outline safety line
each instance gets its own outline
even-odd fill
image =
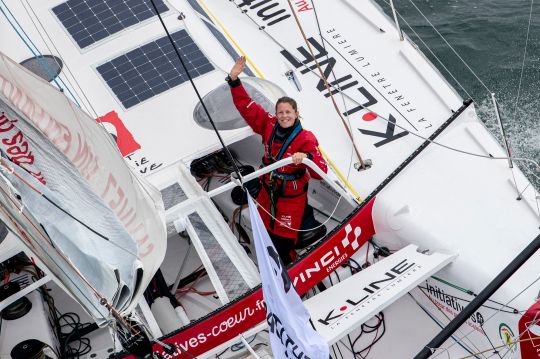
[[[516,99],[514,105],[514,113],[517,113],[517,108],[520,96],[522,82],[525,65],[526,58],[529,38],[530,30],[532,19],[533,6],[534,0],[531,0],[530,6],[529,17],[528,25],[527,30],[522,63],[519,81],[517,94]]]
[[[201,4],[206,12],[210,13],[209,14],[220,27],[227,36],[231,42],[235,45],[241,54],[245,56],[247,61],[262,79],[265,78],[252,61],[246,56],[244,52],[218,19],[211,11],[204,2],[203,0],[198,0]],[[343,175],[327,154],[319,147],[319,149],[325,158],[327,162],[331,165],[334,170],[339,177],[351,191],[358,200],[361,201],[359,194],[356,191]],[[336,207],[332,213],[334,213],[337,207]],[[328,219],[324,222],[324,223],[328,222]],[[313,230],[313,228],[308,230]]]
[[[416,5],[413,1],[414,0],[409,0],[409,1],[416,9],[428,23],[439,36],[463,63],[467,68],[485,89],[491,94],[492,92],[478,76],[459,54],[436,28],[424,14]]]
[[[85,103],[81,100],[89,113],[93,111],[93,116],[98,117],[100,116],[97,113],[92,104],[71,70],[67,62],[66,62],[43,24],[30,3],[29,4],[29,0],[25,0],[21,2],[29,18],[33,24],[37,32],[50,53],[53,54],[52,50],[43,36],[41,31],[43,31],[54,49],[57,55],[61,60],[64,66],[74,82],[76,86],[86,101],[91,110],[89,112]],[[27,8],[28,5],[32,13],[39,24],[41,26],[41,30],[39,29],[30,13]],[[69,78],[65,76],[66,80],[69,84],[69,85],[74,87]],[[61,78],[60,74],[57,78]],[[68,88],[67,84],[65,88]]]
[[[520,161],[532,163],[535,167],[536,171],[540,171],[540,164],[534,160],[529,158],[517,157],[497,157],[470,152],[446,145],[433,140],[429,137],[426,137],[408,129],[396,122],[392,124],[398,128],[409,133],[414,136],[444,148],[448,150],[476,157],[492,160],[506,160],[510,159],[514,161]],[[258,26],[260,31],[267,35],[277,46],[286,51],[288,51],[284,46],[265,30],[260,28],[256,21],[252,18],[251,18],[247,12],[242,12],[254,25]],[[361,107],[365,110],[377,115],[377,117],[386,122],[390,122],[389,119],[366,107],[359,103],[348,95],[344,93],[344,96],[357,105]],[[316,73],[305,64],[303,64],[306,70],[314,75],[321,80],[323,80]],[[531,175],[540,181],[540,177],[531,172],[530,173]],[[291,53],[292,57],[299,62],[303,62],[297,58]],[[357,71],[355,67],[351,65],[353,69]]]
[[[345,184],[347,187],[353,194],[356,198],[358,200],[361,202],[362,200],[357,192],[343,175],[339,169],[326,153],[319,147],[319,150],[329,164],[338,176]]]
[[[32,53],[42,68],[44,68],[50,77],[52,81],[56,84],[60,91],[63,91],[63,87],[58,83],[57,78],[62,81],[58,73],[54,70],[54,74],[49,70],[50,66],[47,66],[43,61],[43,56],[36,45],[32,41],[11,11],[4,2],[4,0],[1,0],[3,5],[7,10],[15,22],[22,32],[39,53],[39,57],[38,55],[22,35],[9,18],[1,6],[0,5],[0,10],[8,22],[19,37],[27,47]],[[77,100],[77,99],[71,91],[69,87],[65,86],[65,87],[73,98],[76,103],[80,108],[80,105]]]
[[[259,77],[263,79],[265,78],[264,76],[250,59],[238,44],[233,38],[223,25],[207,6],[203,0],[198,0],[200,4],[201,4],[205,11],[207,11],[209,14],[220,27],[224,33],[243,56],[245,56],[245,57],[247,61],[253,69],[259,76]]]
[[[522,290],[503,305],[494,313],[485,320],[484,323],[486,323],[496,315],[500,312],[501,312],[503,307],[508,307],[508,305],[520,296],[537,282],[540,280],[540,276],[539,276]],[[468,337],[470,335],[476,331],[472,328],[465,336],[460,338],[461,339]],[[452,347],[455,343],[447,347],[448,349]]]
[[[189,80],[191,85],[195,92],[213,128],[227,156],[231,161],[233,167],[239,179],[242,183],[242,177],[239,169],[233,157],[228,148],[225,144],[210,114],[202,97],[199,92],[189,71],[179,51],[178,47],[175,43],[167,27],[164,22],[162,17],[155,3],[155,0],[150,0],[154,10],[157,15],[160,22],[166,34],[168,39],[176,54]]]
[[[289,6],[299,30],[310,53],[316,65],[321,77],[330,96],[333,105],[350,139],[356,154],[360,163],[362,169],[365,170],[366,166],[362,157],[359,149],[355,142],[351,130],[342,116],[341,112],[338,107],[326,78],[322,70],[320,65],[313,52],[312,46],[308,41],[306,35],[294,8],[291,2],[291,0],[287,0]]]

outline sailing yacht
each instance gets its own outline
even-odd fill
[[[0,215],[4,228],[0,249],[4,286],[1,292],[0,358],[220,358],[271,357],[268,338],[277,331],[266,320],[249,215],[240,185],[291,162],[289,158],[267,167],[261,166],[262,142],[235,110],[225,76],[239,55],[249,59],[241,80],[252,98],[272,114],[276,100],[285,94],[298,100],[302,126],[314,133],[330,169],[321,181],[310,181],[308,200],[317,222],[302,231],[296,250],[299,256],[287,272],[309,311],[314,328],[329,342],[331,358],[411,358],[425,349],[433,357],[478,357],[537,358],[540,346],[540,327],[537,323],[540,256],[532,255],[540,240],[540,196],[519,167],[530,170],[535,160],[512,158],[478,118],[473,101],[461,97],[400,28],[398,18],[390,18],[372,1],[262,0],[1,0],[0,93],[1,120]],[[459,328],[434,348],[427,343],[464,311],[469,303],[515,259],[529,260],[493,289],[494,294],[471,313]]]

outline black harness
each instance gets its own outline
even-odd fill
[[[287,181],[295,181],[301,178],[305,175],[306,171],[305,169],[299,169],[292,173],[281,173],[276,169],[265,176],[268,176],[268,181],[262,181],[262,185],[269,195],[270,201],[270,211],[271,213],[270,226],[273,230],[275,222],[276,208],[277,201],[280,197],[293,198],[302,195],[307,189],[307,184],[301,193],[294,195],[285,195],[284,192]],[[274,126],[268,145],[267,156],[264,157],[263,162],[265,165],[269,165],[278,161],[281,160],[287,149],[302,130],[303,128],[298,120],[294,127],[285,140],[278,153],[274,158],[272,155],[272,148],[279,126],[277,122]]]

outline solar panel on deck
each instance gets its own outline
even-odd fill
[[[80,47],[82,49],[92,44],[124,29],[138,23],[155,16],[155,11],[150,1],[144,0],[70,0],[52,8],[53,12]],[[162,0],[154,0],[159,13],[167,12],[169,8],[164,4]]]
[[[97,67],[97,70],[123,105],[128,108],[189,80],[168,38],[165,36],[131,51]],[[213,66],[185,30],[181,30],[171,34],[191,76],[195,78],[213,70]]]

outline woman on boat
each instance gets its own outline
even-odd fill
[[[295,257],[294,248],[305,212],[307,204],[307,191],[309,178],[322,179],[312,170],[301,163],[305,158],[309,158],[326,173],[327,167],[323,157],[318,149],[318,141],[311,132],[303,129],[300,123],[296,101],[288,97],[283,97],[277,100],[275,116],[267,112],[262,107],[253,101],[246,92],[238,77],[245,67],[246,58],[242,56],[235,63],[226,79],[231,89],[232,96],[235,106],[254,132],[262,136],[265,150],[262,162],[266,166],[287,157],[292,157],[293,164],[273,171],[262,176],[261,180],[263,189],[259,193],[257,200],[260,206],[259,211],[275,247],[285,265],[291,263]]]

